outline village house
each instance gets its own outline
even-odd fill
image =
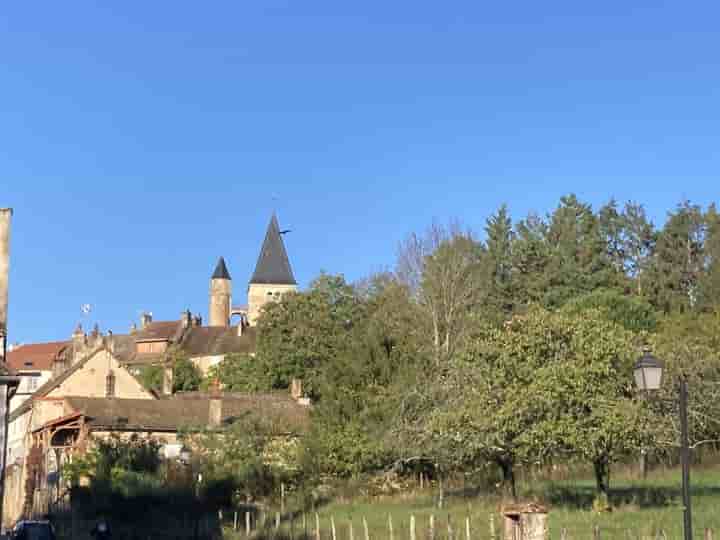
[[[20,377],[20,383],[15,394],[10,401],[10,413],[14,410],[31,396],[37,389],[48,381],[53,375],[53,371],[57,366],[58,362],[64,361],[65,355],[69,354],[70,342],[65,341],[42,343],[22,345],[11,345],[8,349],[6,365],[16,376]]]
[[[255,354],[255,325],[263,304],[277,300],[286,292],[297,289],[276,218],[273,214],[249,286],[247,307],[232,307],[232,281],[224,259],[220,257],[210,281],[208,326],[203,326],[201,317],[186,311],[175,321],[154,321],[148,313],[141,317],[140,326],[123,335],[102,334],[97,325],[88,336],[79,324],[68,341],[25,345],[13,350],[12,361],[23,378],[25,391],[15,399],[9,419],[6,483],[2,521],[7,526],[21,516],[43,508],[60,487],[58,476],[63,464],[73,456],[86,451],[93,437],[106,437],[113,433],[127,436],[134,433],[146,438],[153,438],[163,444],[167,456],[179,453],[177,431],[190,426],[219,426],[248,411],[270,418],[276,415],[299,429],[307,423],[309,401],[303,397],[299,382],[294,383],[291,393],[246,395],[191,393],[177,396],[172,394],[172,361],[179,356],[189,358],[204,373],[230,353]],[[165,378],[162,391],[157,394],[144,388],[136,376],[143,367],[154,364],[164,366]]]

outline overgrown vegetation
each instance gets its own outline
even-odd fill
[[[307,505],[322,501],[322,486],[338,483],[370,485],[379,478],[389,486],[395,475],[425,473],[438,491],[442,482],[459,477],[473,482],[492,477],[483,494],[496,492],[506,497],[533,496],[552,504],[577,496],[559,484],[548,484],[546,491],[529,493],[517,479],[556,467],[589,467],[592,483],[584,482],[578,505],[586,509],[621,504],[610,482],[613,465],[636,461],[643,453],[653,463],[676,456],[676,377],[687,377],[691,387],[691,440],[699,449],[720,439],[720,220],[714,206],[704,210],[685,201],[672,211],[662,229],[652,225],[640,204],[611,202],[596,211],[570,194],[546,217],[531,215],[514,224],[505,206],[488,219],[482,238],[456,224],[431,226],[424,234],[412,234],[401,244],[395,269],[349,285],[342,276],[320,274],[305,292],[287,294],[266,306],[259,320],[256,356],[228,355],[203,382],[180,360],[175,361],[175,389],[192,390],[218,379],[227,390],[242,392],[285,390],[298,378],[314,402],[311,431],[283,449],[281,461],[271,443],[279,432],[256,418],[243,418],[221,430],[187,433],[196,450],[194,466],[205,472],[207,498],[219,505],[277,497],[279,483],[287,484]],[[634,386],[631,368],[645,345],[666,362],[666,384],[655,396],[641,396]],[[149,388],[162,386],[162,373],[149,368],[142,376]],[[675,504],[673,495],[657,505]]]
[[[640,452],[672,453],[676,441],[674,388],[670,381],[656,397],[640,396],[633,385],[632,365],[647,344],[667,363],[668,382],[681,373],[692,381],[694,416],[691,430],[695,443],[719,439],[714,385],[707,385],[720,366],[717,310],[720,305],[720,223],[714,205],[706,210],[685,201],[672,211],[662,229],[654,227],[640,204],[610,202],[596,211],[570,194],[546,218],[532,214],[514,225],[505,206],[488,219],[483,239],[457,225],[432,225],[425,234],[411,234],[400,247],[396,269],[350,286],[341,276],[321,274],[305,292],[287,295],[279,302],[268,305],[259,322],[257,355],[252,361],[233,359],[218,367],[218,375],[238,389],[253,390],[286,389],[293,378],[300,378],[315,401],[313,431],[305,444],[318,474],[354,478],[419,461],[434,463],[435,474],[447,475],[498,466],[507,494],[513,495],[514,468],[557,463],[589,463],[594,469],[598,496],[607,497],[613,462],[639,457]]]

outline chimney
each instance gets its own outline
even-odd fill
[[[137,331],[137,326],[135,322],[133,322],[130,327],[130,335],[132,335],[136,333]]]
[[[105,341],[107,347],[111,354],[114,354],[115,346],[112,330],[108,330],[108,332]]]
[[[292,379],[291,384],[291,397],[296,401],[300,400],[303,396],[302,385],[302,381],[299,379]]]
[[[209,411],[209,427],[220,427],[222,423],[222,400],[220,388],[220,383],[218,379],[215,379],[210,390]]]
[[[72,352],[72,362],[73,364],[81,358],[84,353],[87,343],[87,337],[83,330],[82,325],[79,323],[72,335],[72,345],[73,343]]]
[[[163,381],[162,394],[169,396],[173,394],[173,386],[174,382],[173,369],[172,363],[166,362],[163,367]]]
[[[147,312],[143,312],[141,315],[140,320],[141,329],[145,329],[152,321],[152,314]]]
[[[0,343],[5,343],[7,335],[8,286],[9,272],[10,227],[11,223],[12,209],[4,208],[0,210]],[[4,348],[1,348],[0,354],[4,354]]]
[[[183,328],[187,328],[191,326],[192,324],[192,316],[190,311],[189,309],[184,311],[181,314],[181,320]]]

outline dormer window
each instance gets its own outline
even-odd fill
[[[34,363],[27,361],[25,363],[24,361],[24,366],[27,367],[32,367]]]
[[[137,353],[142,354],[157,354],[165,352],[168,344],[167,341],[147,341],[145,342],[137,342],[136,347]]]

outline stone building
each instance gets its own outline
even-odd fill
[[[301,387],[296,382],[291,393],[247,395],[218,393],[214,395],[197,393],[172,395],[172,361],[179,356],[190,358],[203,373],[231,353],[255,354],[256,323],[263,306],[278,299],[285,293],[297,289],[276,216],[272,215],[248,290],[248,306],[232,307],[232,279],[224,259],[220,258],[210,279],[208,325],[203,327],[202,317],[185,310],[177,320],[153,321],[151,314],[143,314],[139,325],[126,334],[101,333],[97,325],[88,335],[79,324],[68,341],[22,345],[13,350],[9,357],[25,384],[13,402],[8,433],[8,466],[5,470],[6,485],[2,521],[6,526],[22,515],[38,511],[57,486],[58,475],[63,463],[75,453],[85,451],[92,437],[105,437],[111,433],[132,434],[155,438],[167,445],[177,444],[177,431],[183,427],[201,424],[217,426],[248,410],[267,416],[283,417],[296,427],[305,426],[308,420],[308,401],[302,397]],[[166,374],[162,392],[157,394],[144,388],[136,376],[143,367],[151,364],[162,365]]]
[[[6,364],[20,379],[18,389],[10,401],[10,413],[25,401],[53,376],[53,371],[57,364],[57,359],[66,355],[71,344],[69,341],[10,346],[8,351]]]

